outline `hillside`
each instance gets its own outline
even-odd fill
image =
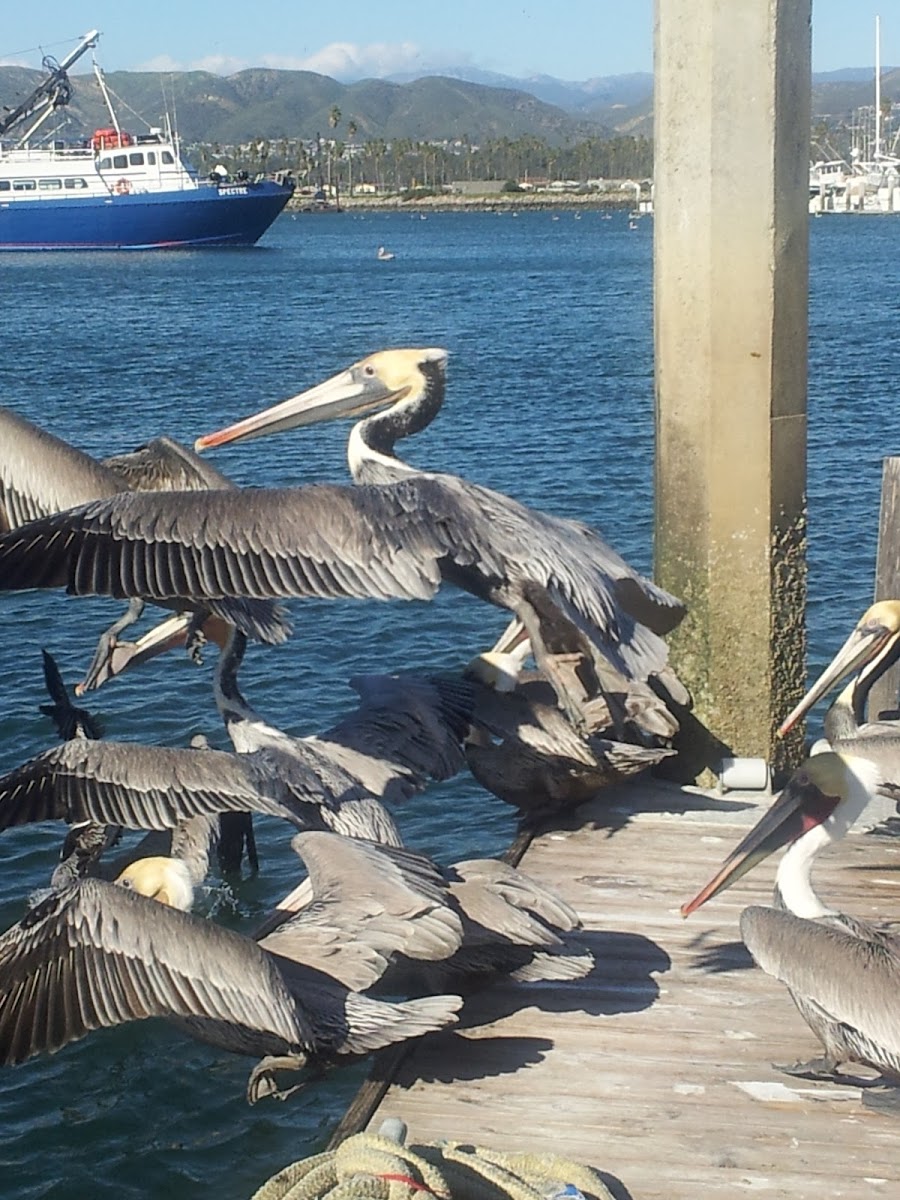
[[[125,125],[137,124],[128,111],[139,114],[149,125],[160,123],[165,110],[175,114],[184,141],[235,144],[255,139],[314,138],[316,134],[329,135],[329,114],[336,105],[343,116],[337,135],[345,137],[350,120],[358,127],[357,140],[386,139],[486,141],[493,138],[533,136],[553,145],[609,132],[590,117],[572,115],[525,92],[508,88],[498,88],[434,75],[403,84],[370,79],[347,85],[313,72],[253,68],[225,78],[208,72],[163,73],[145,72],[111,72],[105,76],[107,86],[119,100],[119,117]],[[96,79],[87,75],[72,75],[73,97],[67,111],[66,136],[82,136],[109,120]],[[39,81],[42,73],[15,67],[0,67],[0,106],[16,106]]]
[[[106,76],[108,87],[121,100],[120,115],[125,124],[140,127],[130,108],[149,124],[159,124],[165,111],[173,113],[185,142],[232,145],[256,139],[313,139],[317,133],[329,137],[329,115],[336,106],[343,116],[336,136],[346,141],[351,120],[356,127],[355,141],[467,141],[474,145],[500,139],[536,138],[550,145],[566,145],[589,137],[652,136],[653,102],[651,74],[613,76],[573,83],[542,76],[521,80],[485,72],[472,72],[478,79],[462,78],[463,72],[396,81],[369,79],[349,84],[312,72],[253,68],[225,77],[206,72],[112,72]],[[848,121],[854,109],[873,103],[872,71],[849,69],[812,77],[812,109],[814,121],[825,118],[829,124]],[[81,136],[109,122],[97,82],[91,74],[72,75],[73,99],[67,111],[66,135]],[[0,70],[0,105],[11,107],[20,102],[42,77],[40,71],[4,65]],[[900,68],[888,68],[881,77],[884,100],[900,101]]]

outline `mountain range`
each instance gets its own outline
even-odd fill
[[[518,78],[471,70],[418,78],[370,79],[347,84],[314,72],[250,68],[227,77],[205,72],[111,72],[103,77],[117,101],[118,114],[125,127],[140,128],[130,114],[139,114],[149,124],[160,124],[164,111],[174,116],[184,141],[239,145],[252,139],[314,138],[317,133],[349,141],[348,125],[353,121],[356,141],[411,139],[415,141],[467,140],[476,145],[492,139],[534,137],[552,145],[625,134],[652,135],[652,74],[644,73],[603,77],[573,83],[546,76]],[[873,102],[872,71],[850,69],[813,76],[813,117],[848,118],[853,109]],[[109,122],[98,84],[92,75],[72,75],[73,96],[63,118],[67,123],[60,136],[82,136]],[[0,107],[10,108],[20,103],[42,78],[42,72],[5,65],[0,68]],[[890,68],[882,74],[882,95],[900,101],[900,69]],[[336,107],[342,119],[332,133],[328,118]]]

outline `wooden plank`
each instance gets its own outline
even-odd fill
[[[755,1193],[767,1199],[826,1200],[900,1195],[900,1129],[887,1117],[862,1107],[862,1090],[873,1073],[861,1069],[838,1084],[790,1078],[771,1065],[814,1056],[819,1047],[782,986],[752,966],[737,941],[737,920],[744,905],[769,901],[775,868],[760,868],[684,922],[677,909],[713,872],[760,811],[748,796],[722,804],[699,793],[649,784],[631,788],[632,812],[625,811],[625,793],[585,809],[564,828],[542,833],[526,850],[521,869],[553,885],[581,914],[597,964],[587,979],[570,984],[502,985],[468,998],[458,1029],[423,1040],[406,1055],[365,1122],[374,1129],[389,1115],[407,1122],[410,1142],[431,1142],[446,1138],[504,1149],[565,1154],[606,1172],[615,1195],[636,1200],[693,1200]],[[898,911],[900,840],[881,834],[851,836],[817,867],[817,885],[830,902],[862,917],[889,917]]]
[[[874,600],[900,599],[900,457],[885,457],[883,468]],[[873,685],[869,698],[869,719],[876,719],[881,712],[896,713],[900,691],[900,663],[896,663]]]

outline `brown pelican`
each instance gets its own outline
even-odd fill
[[[456,914],[461,925],[461,943],[450,953],[429,956],[400,951],[385,973],[381,984],[387,991],[424,994],[436,991],[467,991],[503,976],[519,982],[573,979],[585,976],[595,963],[592,953],[576,939],[582,923],[576,912],[550,888],[507,863],[494,859],[474,859],[439,869],[444,903]],[[257,936],[266,935],[313,904],[315,895],[307,879],[286,895],[257,931]]]
[[[686,611],[679,601],[633,570],[597,533],[580,523],[532,510],[504,495],[453,476],[416,471],[394,455],[395,442],[425,428],[436,415],[444,399],[447,351],[432,348],[385,351],[370,355],[328,381],[230,427],[196,440],[198,450],[339,417],[369,414],[352,429],[348,449],[351,472],[357,484],[392,486],[433,530],[440,529],[449,542],[441,570],[446,579],[514,612],[527,628],[536,655],[572,718],[577,719],[583,699],[556,670],[545,634],[541,603],[553,609],[555,621],[569,623],[569,652],[586,636],[593,640],[601,655],[628,677],[643,680],[665,667],[666,647],[660,636],[674,629]]]
[[[618,783],[674,753],[670,742],[679,729],[678,722],[664,701],[646,684],[623,677],[610,666],[604,670],[599,694],[584,708],[585,724],[577,729],[557,705],[555,694],[542,672],[522,669],[532,648],[521,626],[514,620],[492,649],[471,660],[464,673],[476,687],[470,734],[466,741],[466,756],[470,771],[481,785],[534,821],[576,807],[613,783]]]
[[[842,647],[777,731],[783,736],[833,687],[848,676],[853,676],[827,711],[823,723],[824,736],[834,750],[869,758],[878,764],[881,780],[878,791],[894,799],[900,799],[900,722],[893,720],[866,721],[866,707],[870,689],[884,671],[894,664],[900,649],[900,600],[878,601],[866,611]]]
[[[431,992],[437,990],[469,991],[504,976],[523,983],[551,980],[569,980],[584,977],[594,965],[593,954],[573,936],[582,925],[579,916],[556,892],[511,865],[496,859],[476,859],[457,863],[443,870],[449,900],[462,921],[462,945],[451,955],[413,963],[402,953],[384,975],[384,986],[390,989],[402,986],[405,991]]]
[[[293,839],[310,872],[317,903],[260,942],[145,897],[143,890],[184,903],[184,890],[170,890],[166,864],[134,865],[120,886],[89,878],[47,895],[0,938],[0,1062],[14,1065],[42,1052],[52,1052],[98,1028],[153,1016],[169,1017],[192,1035],[223,1049],[260,1058],[249,1079],[248,1100],[290,1093],[277,1090],[276,1071],[299,1071],[308,1063],[323,1066],[452,1024],[462,1000],[446,994],[400,1003],[378,1002],[338,981],[341,971],[368,983],[378,978],[395,952],[445,955],[459,940],[459,928],[420,864],[390,857],[391,851],[327,834],[305,834]]]
[[[444,578],[494,603],[513,608],[527,626],[532,645],[542,646],[543,612],[549,605],[557,613],[552,629],[569,628],[569,645],[602,674],[603,666],[590,661],[578,603],[602,622],[605,653],[637,663],[634,670],[663,670],[666,646],[656,634],[615,606],[614,594],[639,593],[635,579],[604,576],[589,552],[596,535],[572,522],[556,522],[570,534],[570,561],[555,553],[543,559],[525,528],[502,549],[504,520],[484,522],[480,504],[469,497],[457,498],[441,477],[421,475],[389,484],[349,488],[326,484],[299,488],[159,494],[127,493],[34,521],[0,537],[0,590],[65,586],[71,594],[156,599],[177,607],[181,596],[217,611],[244,632],[267,641],[274,637],[253,612],[241,611],[232,597],[269,598],[297,596],[431,599]],[[555,645],[551,653],[535,650],[574,722],[583,721],[584,689],[572,694],[557,666]],[[523,570],[551,574],[552,589],[523,578]],[[660,601],[660,611],[674,612]]]
[[[65,745],[50,753],[32,783],[38,792],[44,789],[45,810],[35,794],[35,816],[20,811],[14,823],[51,817],[66,819],[71,827],[51,879],[51,886],[60,887],[71,879],[99,873],[105,878],[114,878],[130,860],[156,855],[174,856],[188,871],[193,884],[199,884],[208,874],[211,856],[215,851],[221,871],[236,871],[240,867],[245,847],[252,870],[258,868],[250,811],[197,812],[154,827],[151,821],[141,823],[134,820],[135,805],[122,819],[106,825],[106,817],[86,811],[74,794],[79,788],[89,789],[93,784],[103,788],[102,782],[83,777],[74,785],[64,779],[69,766],[55,766],[57,753],[63,764],[79,763],[78,748],[97,743],[103,733],[99,722],[88,710],[73,705],[53,656],[46,649],[42,651],[45,682],[53,703],[41,706],[41,711],[52,719]],[[154,829],[136,847],[110,865],[101,862],[101,856],[119,841],[123,826]],[[198,734],[190,743],[195,750],[209,747],[204,737]],[[129,767],[127,751],[119,765],[124,772]],[[118,762],[114,749],[106,766]],[[54,803],[53,788],[60,789]]]
[[[8,409],[0,407],[0,531],[13,530],[31,521],[94,500],[112,497],[126,490],[157,491],[234,488],[234,484],[191,450],[166,437],[156,439],[133,452],[98,461]],[[127,647],[119,647],[119,633],[140,617],[144,601],[135,596],[127,613],[104,634],[86,675],[84,689],[97,685],[130,665]],[[267,640],[282,641],[288,632],[274,607],[254,605],[253,617],[261,621]]]
[[[727,887],[778,848],[789,844],[776,873],[775,907],[751,906],[743,911],[740,924],[742,939],[760,967],[786,984],[800,1012],[823,1045],[823,1057],[788,1068],[791,1073],[832,1078],[841,1062],[867,1063],[895,1082],[900,1082],[900,940],[867,923],[829,909],[812,890],[811,872],[816,854],[843,837],[881,784],[878,769],[869,759],[843,753],[827,752],[812,756],[794,773],[781,795],[726,860],[719,872],[681,911],[685,917]]]
[[[237,673],[246,645],[244,635],[230,627],[218,661],[214,686],[217,704],[237,753],[201,748],[179,748],[74,738],[39,754],[0,778],[0,829],[37,821],[58,819],[149,830],[179,830],[175,854],[190,862],[195,880],[203,879],[217,813],[259,812],[285,819],[301,829],[327,829],[392,845],[401,845],[399,831],[378,797],[400,800],[424,788],[429,780],[449,778],[464,766],[462,742],[468,731],[472,691],[464,682],[370,676],[356,681],[363,695],[360,706],[330,729],[314,737],[295,738],[266,723],[248,706],[237,686]]]

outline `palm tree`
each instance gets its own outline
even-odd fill
[[[341,111],[336,104],[331,107],[328,119],[329,125],[332,131],[336,130],[342,118]],[[334,151],[334,138],[331,138],[329,146],[328,172],[329,196],[332,192],[332,166]]]
[[[374,161],[374,169],[376,193],[384,190],[384,182],[382,166],[383,160],[387,154],[387,145],[384,139],[379,138],[373,140],[368,143],[368,152],[372,157]]]
[[[351,118],[348,122],[347,128],[348,140],[348,180],[349,194],[352,198],[353,192],[353,164],[354,140],[358,130],[356,122]]]

